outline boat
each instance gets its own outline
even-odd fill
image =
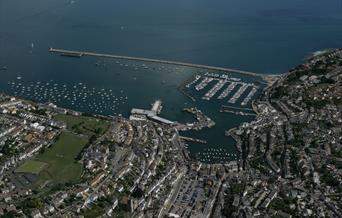
[[[7,70],[8,69],[7,66],[4,66],[0,68],[0,70]]]

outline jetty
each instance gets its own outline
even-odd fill
[[[61,54],[64,56],[70,56],[74,57],[75,56],[79,57],[86,56],[90,56],[106,58],[123,59],[125,60],[140,61],[156,63],[183,66],[197,68],[222,71],[238,73],[247,75],[254,76],[264,79],[268,78],[268,75],[265,75],[252,72],[234,69],[221,67],[209,66],[205,65],[188,63],[175,61],[162,60],[149,58],[137,57],[125,56],[109,54],[105,54],[92,52],[82,51],[67,50],[63,49],[50,48],[48,52]]]
[[[205,144],[207,143],[207,141],[199,139],[189,137],[181,136],[180,137],[181,140],[193,142]]]

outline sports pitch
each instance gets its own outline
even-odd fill
[[[20,166],[15,172],[20,173],[27,173],[36,174],[36,175],[40,173],[47,165],[46,163],[38,161],[33,160],[29,160]]]

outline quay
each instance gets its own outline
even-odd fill
[[[256,116],[256,114],[252,113],[248,113],[240,111],[236,111],[224,109],[222,110],[220,110],[220,112],[231,113],[236,115],[247,116]]]
[[[90,56],[108,58],[121,59],[137,61],[142,61],[155,63],[168,64],[182,66],[198,68],[206,69],[211,70],[215,70],[231,72],[243,74],[253,76],[259,77],[265,80],[266,79],[268,78],[268,75],[264,75],[252,72],[221,67],[217,67],[198,64],[194,64],[182,62],[154,59],[149,58],[135,57],[116,55],[108,54],[104,54],[92,52],[67,50],[51,48],[50,47],[49,52],[54,53],[59,53],[65,56],[67,56],[69,53],[71,57],[76,55],[80,57],[85,56]]]
[[[207,143],[207,141],[194,138],[182,136],[180,136],[180,139],[186,141],[195,142],[205,144]]]
[[[161,100],[156,100],[152,105],[152,106],[151,110],[140,109],[134,108],[131,110],[131,114],[129,118],[130,120],[134,120],[139,121],[149,119],[163,124],[172,125],[174,124],[174,122],[167,119],[163,118],[157,115],[160,113],[162,107],[162,103]]]
[[[238,110],[242,110],[253,111],[253,109],[240,107],[229,106],[227,105],[222,105],[223,108],[233,109]]]

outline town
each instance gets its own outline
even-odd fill
[[[205,88],[210,81],[218,81],[203,98],[209,101],[220,89],[229,84],[217,98],[224,99],[230,92],[231,96],[226,102],[234,104],[248,88],[250,90],[240,104],[244,105],[252,101],[253,111],[245,109],[244,115],[255,115],[255,120],[226,131],[226,135],[235,138],[238,154],[231,154],[220,148],[206,148],[199,159],[190,158],[185,142],[194,139],[180,135],[184,131],[193,130],[197,131],[214,126],[215,122],[196,107],[182,109],[196,118],[194,122],[183,124],[160,117],[162,106],[161,100],[156,100],[149,109],[132,109],[129,119],[119,116],[107,116],[84,113],[60,107],[52,103],[38,103],[0,93],[0,215],[4,217],[125,217],[204,217],[342,217],[342,87],[342,50],[337,48],[310,58],[307,62],[272,80],[257,99],[252,100],[258,87],[251,83],[246,83],[232,77],[212,74],[198,75],[185,87]],[[205,157],[212,153],[221,154],[217,163],[205,163]],[[227,112],[234,112],[234,106],[222,106]]]
[[[148,110],[133,109],[131,119],[87,114],[58,107],[52,103],[42,104],[2,94],[0,100],[1,142],[0,177],[1,195],[0,206],[0,214],[4,216],[43,217],[75,216],[94,217],[101,216],[148,217],[180,216],[185,212],[181,209],[186,208],[186,213],[207,216],[211,214],[227,168],[223,166],[214,166],[190,160],[184,144],[184,139],[179,134],[177,129],[182,130],[207,128],[215,124],[197,108],[184,109],[195,116],[198,122],[190,124],[177,124],[166,122],[162,119],[144,119],[140,113]],[[197,203],[189,198],[188,203],[183,203],[183,199],[189,194],[182,187],[187,187],[193,193],[203,193],[195,198],[206,203],[194,207]],[[156,101],[149,112],[157,116],[161,109],[161,101]],[[207,202],[207,192],[211,193],[209,202]],[[190,187],[188,178],[192,178]],[[201,172],[201,177],[194,176]],[[235,163],[234,171],[238,169]]]
[[[289,71],[265,89],[263,95],[253,103],[254,110],[257,114],[256,119],[249,123],[244,123],[239,127],[227,131],[237,142],[237,146],[240,152],[239,166],[241,170],[238,175],[227,180],[229,187],[225,190],[224,211],[225,216],[263,217],[342,217],[342,127],[342,49],[327,51],[311,58],[305,63]]]

